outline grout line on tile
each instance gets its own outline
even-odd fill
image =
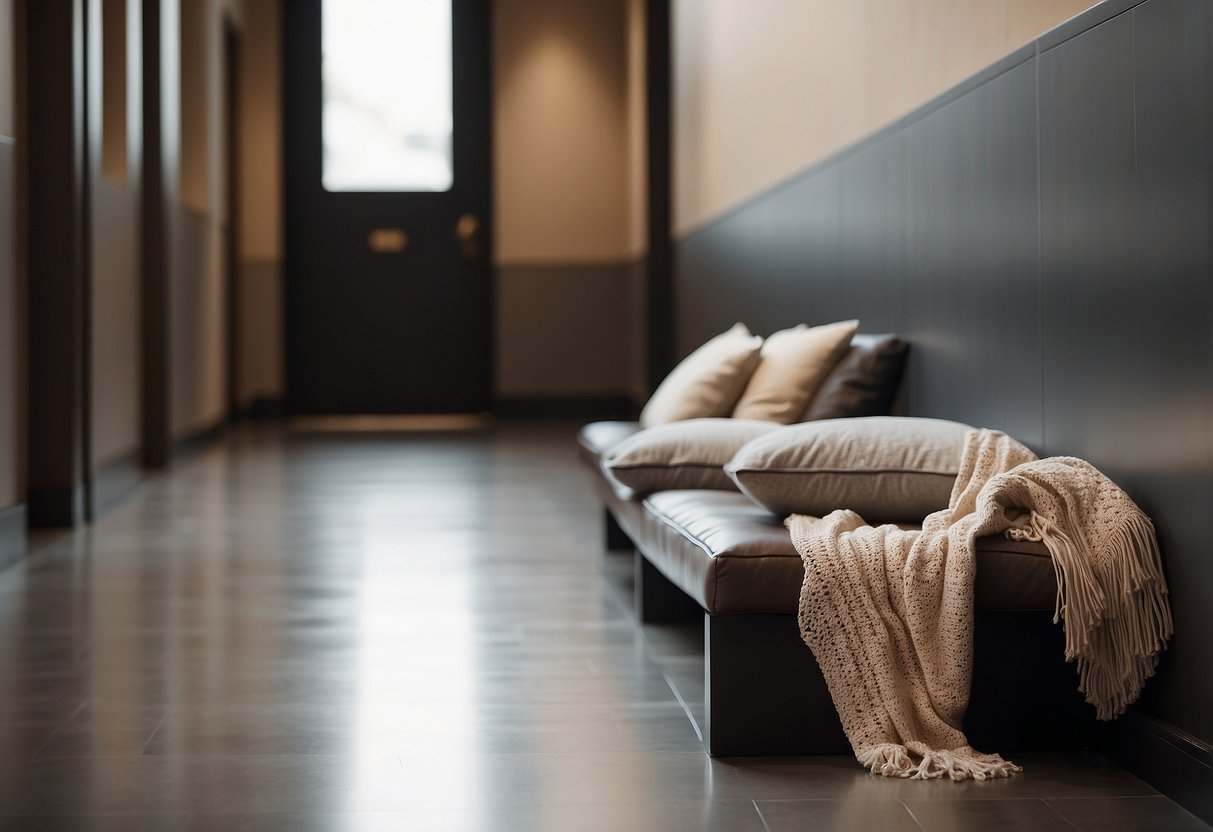
[[[1076,824],[1064,813],[1051,804],[1050,799],[1042,799],[1043,803],[1069,826],[1079,832],[1083,830]]]
[[[30,756],[31,758],[38,757],[42,752],[59,733],[62,729],[61,725],[55,728]]]
[[[160,718],[143,744],[140,753],[141,756],[146,754],[148,748],[157,735],[159,731],[166,721],[168,716],[168,711],[166,711]]]

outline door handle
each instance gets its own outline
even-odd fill
[[[464,213],[459,216],[454,229],[454,238],[458,242],[463,259],[470,261],[475,260],[479,254],[479,221],[476,215],[471,213]]]

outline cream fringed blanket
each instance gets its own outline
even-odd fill
[[[971,679],[975,539],[1000,532],[1014,539],[1042,540],[1052,555],[1058,581],[1057,617],[1064,619],[1067,660],[1077,660],[1081,689],[1102,720],[1113,718],[1136,698],[1171,634],[1171,617],[1152,523],[1123,491],[1085,461],[1063,457],[1038,460],[1028,449],[1000,432],[971,430],[949,507],[927,517],[920,532],[903,531],[894,526],[870,527],[854,511],[838,510],[821,519],[794,514],[786,521],[806,568],[799,613],[801,632],[818,662],[858,760],[879,775],[920,778],[984,779],[1007,776],[1021,769],[995,754],[982,754],[969,747],[960,726],[967,704]]]

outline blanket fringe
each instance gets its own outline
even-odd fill
[[[876,745],[856,753],[858,761],[873,773],[883,776],[910,779],[938,779],[946,776],[953,781],[972,780],[981,781],[997,778],[1003,778],[1021,772],[1022,768],[996,754],[982,754],[967,746],[952,750],[931,750],[920,746],[912,750],[900,744],[886,743]]]
[[[1065,618],[1066,659],[1078,663],[1081,690],[1101,720],[1114,719],[1136,700],[1146,680],[1154,674],[1159,656],[1172,634],[1172,621],[1153,523],[1141,512],[1132,512],[1111,535],[1102,556],[1093,562],[1060,528],[1034,512],[1031,519],[1032,532],[1048,546],[1058,575],[1058,598],[1055,618]]]

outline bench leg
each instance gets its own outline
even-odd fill
[[[638,550],[635,554],[635,607],[637,618],[641,623],[656,623],[695,620],[704,613],[702,608],[647,560]]]
[[[824,680],[809,648],[801,639],[796,616],[772,614],[718,615],[705,614],[705,688],[706,710],[705,745],[712,756],[851,754],[851,749],[842,728]]]
[[[629,535],[625,532],[609,509],[604,509],[605,548],[609,551],[631,550],[635,548],[634,544]]]

